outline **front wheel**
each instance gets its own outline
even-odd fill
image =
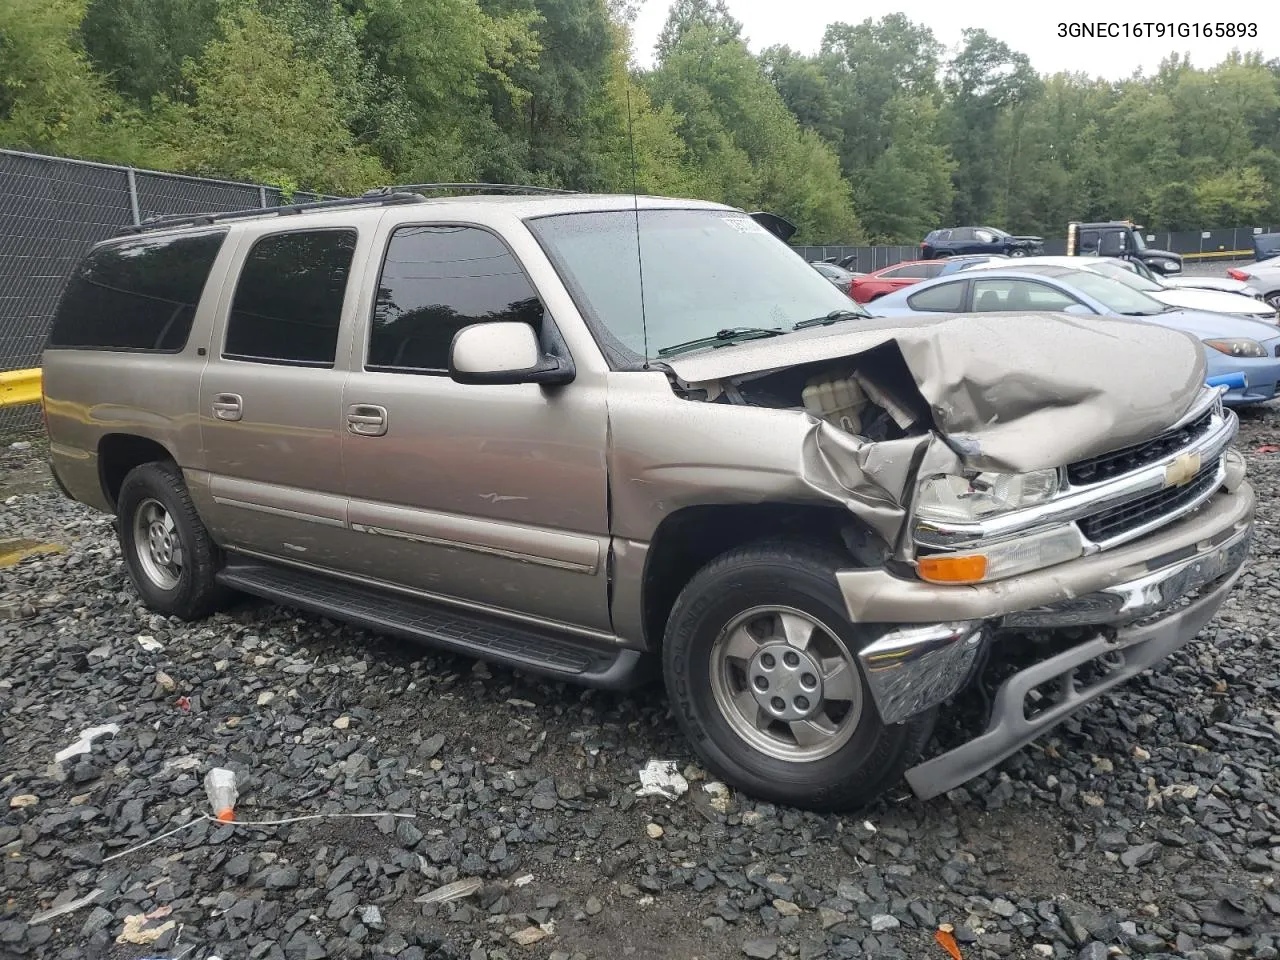
[[[1277,290],[1265,295],[1264,298],[1265,302],[1274,308],[1280,311],[1280,290]]]
[[[895,783],[923,747],[933,729],[934,712],[888,727],[881,721],[855,654],[874,637],[848,620],[834,574],[849,563],[837,553],[810,545],[782,543],[750,545],[722,556],[700,571],[681,593],[668,622],[663,652],[666,684],[677,719],[704,763],[724,780],[760,798],[818,811],[849,810],[868,804]]]

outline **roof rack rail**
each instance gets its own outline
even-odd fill
[[[123,227],[118,235],[137,234],[180,226],[202,226],[228,220],[250,219],[263,217],[291,215],[316,210],[323,210],[353,206],[386,205],[423,202],[424,198],[419,193],[387,191],[375,194],[371,192],[359,197],[315,201],[271,207],[261,207],[230,211],[175,215],[149,218],[140,224]]]
[[[452,190],[456,191],[487,192],[503,194],[575,194],[579,191],[530,185],[475,182],[477,183],[432,183],[386,186],[366,191],[365,197],[379,196],[404,191],[416,192]]]

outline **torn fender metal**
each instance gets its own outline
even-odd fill
[[[752,374],[845,357],[856,366],[859,356],[890,344],[901,357],[937,430],[972,468],[1004,472],[1022,472],[1053,467],[1142,441],[1174,423],[1190,406],[1203,385],[1206,366],[1202,345],[1189,335],[1144,321],[1045,313],[989,313],[852,321],[669,359],[667,366],[683,382],[699,386]]]

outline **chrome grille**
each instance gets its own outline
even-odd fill
[[[1219,457],[1205,464],[1193,480],[1184,486],[1160,491],[1086,517],[1078,522],[1084,536],[1096,543],[1106,541],[1129,532],[1188,506],[1207,493],[1218,481]]]
[[[1083,486],[1104,481],[1141,468],[1171,456],[1190,444],[1210,430],[1213,412],[1211,407],[1194,420],[1177,429],[1164,433],[1150,440],[1068,465],[1067,470],[1068,482],[1073,486]]]

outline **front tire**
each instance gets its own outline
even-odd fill
[[[198,516],[176,464],[153,461],[135,468],[125,477],[117,501],[118,533],[125,565],[135,588],[149,609],[185,620],[198,620],[218,610],[227,600],[230,593],[215,580],[222,556]]]
[[[759,798],[817,811],[843,811],[865,806],[895,784],[929,739],[937,711],[888,727],[881,721],[855,654],[874,637],[849,620],[833,574],[850,563],[837,552],[805,544],[772,543],[747,546],[719,557],[695,575],[678,598],[668,622],[663,653],[666,684],[676,718],[705,765],[726,781]]]

